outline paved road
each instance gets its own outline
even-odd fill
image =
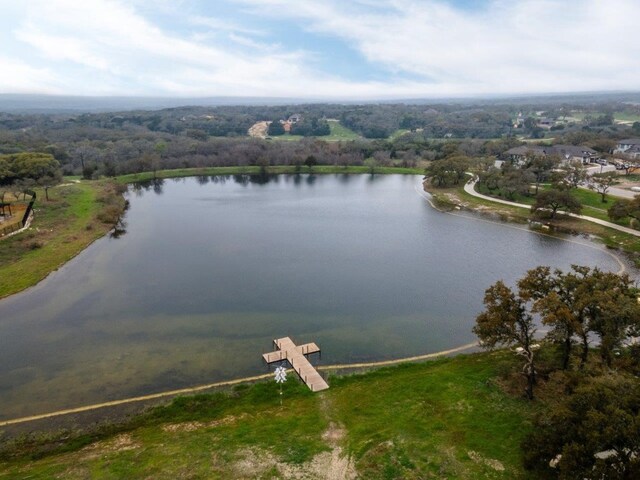
[[[531,205],[527,205],[494,198],[476,192],[475,185],[478,179],[474,178],[465,183],[464,191],[471,195],[488,201],[527,209],[531,209]],[[574,214],[560,211],[559,213],[562,213],[566,215],[584,220],[623,232],[640,238],[640,231],[636,230],[592,217]]]
[[[635,196],[640,195],[640,192],[633,192],[633,191],[617,187],[611,187],[607,193],[608,195],[625,198],[628,199],[633,199]]]

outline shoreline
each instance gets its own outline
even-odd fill
[[[104,224],[91,217],[77,219],[85,223],[74,228],[62,228],[55,230],[68,237],[73,237],[96,224],[99,235],[91,235],[91,239],[75,240],[76,248],[68,249],[59,261],[44,268],[19,268],[21,274],[31,274],[35,277],[16,286],[0,284],[0,301],[21,293],[33,287],[61,268],[95,242],[112,232],[118,220]],[[168,170],[160,170],[156,172],[146,172],[118,176],[108,179],[93,180],[72,184],[66,183],[53,188],[51,193],[60,188],[76,186],[93,189],[91,203],[94,215],[100,213],[96,207],[99,202],[97,188],[111,181],[118,185],[126,185],[158,179],[193,177],[204,175],[260,175],[260,167],[211,167]],[[370,166],[353,166],[349,167],[320,165],[314,167],[310,173],[308,167],[302,167],[301,172],[296,172],[296,166],[274,166],[267,169],[266,175],[293,174],[371,174]],[[378,175],[396,174],[411,175],[421,175],[423,168],[383,167],[376,167],[373,174]],[[23,256],[12,262],[0,267],[0,277],[10,278],[14,273],[15,266],[32,256],[39,247],[23,252]],[[20,235],[33,230],[39,233],[41,216],[36,211],[33,215],[31,225],[3,238],[3,242],[24,238]],[[42,200],[38,200],[37,211],[48,204]],[[66,244],[65,239],[59,236],[50,240]],[[118,218],[122,217],[125,208],[123,203]],[[124,200],[123,195],[118,196]]]
[[[479,220],[487,221],[515,228],[519,228],[534,233],[572,242],[553,233],[564,235],[579,235],[588,237],[590,242],[601,243],[602,250],[614,258],[621,266],[625,263],[619,257],[624,257],[629,267],[640,268],[640,239],[635,237],[640,236],[640,231],[632,234],[610,228],[598,222],[591,222],[578,216],[573,215],[563,220],[555,220],[545,227],[551,231],[546,232],[530,227],[531,223],[528,210],[520,206],[506,202],[494,201],[470,194],[466,190],[467,183],[453,187],[440,189],[433,187],[429,187],[426,181],[421,184],[423,192],[428,194],[430,198],[425,197],[432,207],[441,212],[453,215],[463,216],[453,212],[453,210],[468,211],[480,216],[493,218],[491,220],[484,218]],[[588,247],[586,243],[572,241]]]
[[[259,381],[272,378],[274,374],[270,373],[216,382],[208,384],[168,391],[104,402],[40,414],[0,421],[0,428],[8,426],[49,419],[55,417],[77,414],[105,408],[166,398],[203,392],[214,389]],[[478,346],[478,342],[472,342],[444,350],[420,355],[387,360],[360,363],[324,365],[316,367],[320,371],[331,371],[365,369],[375,369],[407,363],[419,362],[453,355]],[[292,369],[287,370],[292,374]]]

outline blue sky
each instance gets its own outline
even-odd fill
[[[87,95],[213,96],[305,97],[311,99],[356,99],[459,96],[587,91],[640,90],[640,42],[637,37],[640,2],[636,0],[327,0],[319,1],[295,0],[82,0],[30,0],[22,2],[0,0],[0,93],[41,93]]]

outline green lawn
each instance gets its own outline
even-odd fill
[[[514,359],[506,352],[487,353],[382,369],[364,374],[329,378],[330,390],[314,395],[293,378],[285,386],[282,407],[275,382],[240,387],[227,394],[210,394],[178,399],[168,406],[159,408],[106,435],[68,438],[57,445],[58,452],[39,458],[47,446],[22,446],[0,461],[0,479],[27,478],[39,479],[50,478],[280,478],[286,470],[316,478],[324,474],[332,460],[343,458],[344,468],[357,470],[360,478],[375,479],[412,478],[522,478],[520,443],[530,427],[530,417],[542,405],[506,395],[494,380],[497,373]]]
[[[633,262],[640,268],[640,243],[638,237],[590,222],[573,218],[562,218],[551,222],[562,231],[575,231],[589,234],[598,239],[606,246],[615,249],[619,249],[630,254]],[[468,194],[463,190],[463,184],[457,187],[448,189],[431,189],[435,197],[441,197],[448,192],[452,193],[470,208],[482,212],[490,211],[498,212],[504,221],[527,222],[530,217],[529,211],[523,208],[508,206],[481,199]],[[587,205],[583,210],[582,214],[611,221],[606,214],[602,212],[601,207],[595,208]],[[588,197],[589,202],[595,202],[599,197],[597,193],[585,190],[583,194]],[[534,199],[520,196],[518,199],[520,203],[532,203]],[[628,226],[627,221],[616,222],[621,225]],[[442,203],[451,203],[445,197]]]
[[[583,206],[581,214],[584,215],[615,223],[624,226],[629,226],[629,220],[625,219],[614,222],[608,216],[607,211],[617,199],[608,195],[606,197],[607,201],[602,203],[600,194],[594,191],[578,188],[571,191],[572,195],[576,197],[581,202]],[[533,205],[536,197],[516,194],[513,199],[499,198],[528,205]],[[491,192],[482,185],[476,185],[476,190],[480,193],[491,196],[495,196],[495,192]],[[541,185],[539,190],[550,189],[551,185]],[[532,186],[532,192],[535,190]]]
[[[267,137],[267,140],[283,141],[287,141],[291,142],[295,141],[299,141],[305,138],[304,136],[298,135],[293,135],[286,133],[285,134],[272,136]],[[319,138],[325,138],[323,137],[316,137]]]
[[[389,141],[393,141],[402,136],[410,132],[410,130],[408,129],[398,129],[389,136],[388,139]]]
[[[614,114],[614,119],[620,121],[640,122],[640,115],[624,112],[617,112],[615,113]]]
[[[110,230],[118,216],[124,206],[124,200],[107,182],[89,182],[56,187],[49,190],[50,201],[46,201],[44,193],[41,189],[36,189],[37,199],[34,208],[34,220],[29,230],[0,241],[0,298],[16,293],[35,284],[76,255],[92,242]],[[109,219],[101,217],[109,209]]]
[[[330,120],[328,122],[330,129],[330,133],[329,135],[314,137],[309,137],[329,142],[346,141],[361,139],[362,137],[350,129],[344,126],[338,120]],[[273,140],[282,141],[300,141],[306,137],[299,135],[284,134],[279,136],[267,137]]]
[[[342,125],[339,121],[332,120],[328,121],[331,132],[329,136],[319,137],[318,138],[328,141],[347,141],[361,139],[362,137],[352,130]]]

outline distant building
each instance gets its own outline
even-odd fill
[[[554,120],[549,118],[543,117],[537,120],[537,126],[541,128],[547,130],[549,130],[558,123]]]
[[[597,163],[601,156],[594,150],[585,146],[561,145],[548,146],[534,145],[522,145],[524,146],[515,147],[506,151],[504,155],[515,164],[522,165],[530,155],[539,155],[544,156],[551,155],[555,155],[559,157],[564,164],[581,162],[583,164]]]
[[[302,120],[302,116],[299,114],[294,114],[290,116],[287,121],[290,123],[297,123],[301,121]]]
[[[546,149],[550,148],[537,145],[524,145],[522,146],[514,147],[504,152],[504,156],[509,160],[514,163],[520,165],[524,163],[527,157],[534,155],[546,155]]]
[[[553,154],[559,155],[564,162],[575,163],[580,162],[583,164],[597,163],[601,156],[594,150],[588,147],[583,146],[565,145],[555,145],[551,147]]]
[[[640,138],[632,138],[628,139],[619,140],[613,153],[619,153],[623,154],[628,157],[635,159],[640,159]]]

